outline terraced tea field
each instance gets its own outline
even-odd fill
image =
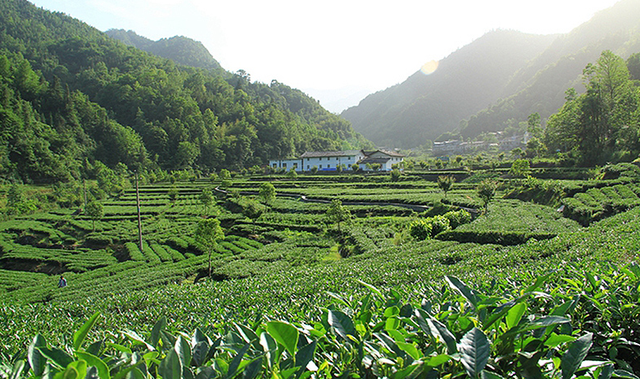
[[[194,330],[188,350],[194,361],[179,360],[183,377],[232,374],[230,365],[241,364],[239,374],[255,367],[255,375],[285,377],[284,371],[329,377],[345,373],[405,377],[400,373],[469,373],[462,341],[473,331],[477,339],[487,338],[490,360],[479,370],[506,377],[533,364],[548,375],[596,375],[609,366],[622,378],[636,370],[634,357],[640,357],[636,345],[612,341],[604,324],[617,325],[618,338],[640,344],[632,330],[640,308],[637,301],[640,270],[632,264],[640,248],[640,213],[633,199],[637,179],[562,180],[563,199],[533,202],[520,200],[542,184],[503,180],[485,215],[473,181],[456,183],[445,198],[435,182],[408,176],[395,183],[382,176],[356,177],[346,175],[291,178],[282,176],[235,178],[229,188],[214,190],[220,183],[201,181],[158,184],[140,187],[143,245],[138,244],[136,195],[132,189],[104,202],[104,217],[95,221],[70,209],[25,216],[0,223],[0,338],[5,368],[17,363],[33,337],[40,333],[50,346],[75,346],[66,350],[72,360],[57,366],[59,371],[88,351],[106,363],[116,347],[142,375],[169,376],[166,364],[186,336],[179,331]],[[510,329],[518,343],[544,341],[529,348],[559,362],[579,347],[583,337],[604,347],[589,353],[593,369],[580,368],[587,354],[571,369],[508,358],[502,335]],[[410,224],[460,208],[471,211],[472,221],[439,233],[432,239],[419,240],[410,235]],[[208,280],[208,255],[195,239],[196,226],[203,217],[217,217],[225,233],[212,255],[212,280]],[[255,219],[248,218],[244,207],[266,181],[273,184],[279,196]],[[340,226],[327,220],[328,201],[338,199],[351,216]],[[584,223],[576,201],[589,195],[592,208],[614,209]],[[77,331],[91,329],[90,340],[111,344],[93,350],[76,339]],[[156,352],[158,360],[135,366],[135,351]],[[206,188],[216,194],[215,206],[205,207],[199,197]],[[196,345],[204,340],[210,352],[195,361]],[[89,329],[80,326],[98,311],[101,315]],[[548,322],[558,316],[542,330],[525,323]],[[69,286],[57,288],[60,273],[65,275]],[[112,376],[121,369],[109,365]]]

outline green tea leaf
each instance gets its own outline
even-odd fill
[[[158,373],[164,378],[181,378],[183,369],[180,358],[175,350],[171,349],[166,356],[161,362],[158,368]]]
[[[87,335],[91,329],[95,324],[100,316],[100,312],[96,312],[90,317],[88,321],[83,324],[81,328],[74,333],[73,338],[73,346],[74,350],[79,350]]]
[[[424,368],[424,364],[422,363],[416,363],[396,372],[394,376],[393,377],[397,379],[414,378],[416,378],[423,372]]]
[[[476,327],[475,327],[465,334],[458,345],[458,349],[461,355],[461,361],[468,375],[472,378],[478,378],[488,361],[490,353],[490,342],[484,333]]]
[[[592,341],[593,333],[588,333],[573,342],[569,348],[562,357],[561,364],[562,379],[570,379],[582,363],[592,345]]]
[[[148,343],[140,336],[135,332],[133,331],[128,330],[123,332],[123,335],[130,339],[130,340],[134,342],[135,345],[144,345],[149,350],[154,350],[154,347],[152,346]]]
[[[613,371],[613,377],[631,379],[638,379],[638,377],[632,373],[628,371],[620,369]]]
[[[272,368],[275,364],[278,346],[277,348],[277,342],[270,335],[263,331],[260,336],[260,344],[262,347],[267,358],[267,361],[269,368]]]
[[[599,376],[598,374],[597,379],[609,379],[611,378],[614,371],[614,366],[613,364],[609,364],[599,369],[595,372],[599,372]]]
[[[432,357],[430,357],[426,364],[431,367],[436,367],[441,365],[451,360],[451,356],[450,356],[446,354],[442,354]]]
[[[457,352],[457,347],[455,337],[447,328],[446,326],[433,317],[426,318],[427,325],[429,326],[432,335],[433,335],[446,344],[448,353],[453,354]]]
[[[61,368],[65,368],[75,360],[64,351],[59,349],[53,348],[55,349],[51,349],[44,347],[34,347],[39,351],[47,358],[53,363],[57,366]]]
[[[180,359],[181,365],[183,367],[189,367],[192,359],[191,354],[191,347],[188,341],[181,336],[179,336],[174,346],[175,351],[177,352]]]
[[[327,319],[329,324],[335,331],[339,336],[345,339],[348,339],[347,335],[351,335],[357,338],[358,334],[352,321],[347,315],[342,312],[329,310]]]
[[[262,365],[262,358],[256,358],[242,369],[242,379],[252,379],[256,377],[257,377],[260,372]]]
[[[236,355],[229,364],[228,370],[226,375],[223,377],[227,378],[231,378],[234,377],[237,373],[238,371],[243,358],[250,346],[250,344],[246,344],[243,348],[240,349]]]
[[[36,347],[46,347],[46,343],[45,339],[41,334],[37,334],[28,348],[28,356],[27,356],[29,364],[31,367],[35,376],[41,376],[43,373],[46,366],[46,358],[42,354]]]
[[[294,356],[296,351],[299,337],[299,331],[292,325],[288,323],[280,321],[269,321],[267,325],[266,329],[269,334],[288,351],[291,356]],[[331,315],[329,318],[331,319]]]
[[[21,379],[23,378],[22,374],[25,369],[27,363],[23,360],[18,360],[14,365],[10,372],[8,372],[12,375],[7,376],[7,378],[12,379]],[[5,374],[4,370],[2,370],[2,373]]]
[[[552,347],[552,348],[557,346],[563,343],[575,341],[577,339],[576,338],[569,335],[565,335],[563,334],[559,335],[555,333],[552,333],[549,337],[544,343],[545,346]]]
[[[81,359],[87,362],[87,366],[94,367],[98,370],[98,375],[100,379],[110,379],[110,374],[109,369],[106,363],[99,358],[89,353],[83,352],[76,352],[76,355]]]
[[[75,361],[69,364],[64,371],[60,373],[62,378],[67,379],[81,379],[86,377],[87,367],[87,363],[82,360],[78,360],[80,361]]]
[[[162,316],[156,323],[151,331],[150,342],[151,345],[157,348],[161,335],[161,331],[165,328],[167,324],[166,317]]]
[[[298,378],[302,374],[309,362],[311,362],[315,353],[316,348],[317,344],[317,341],[313,341],[313,342],[303,347],[296,353],[295,360],[295,366],[300,367],[299,372],[298,370],[297,376]]]
[[[381,291],[374,286],[363,281],[359,279],[356,279],[357,282],[364,286],[368,288],[376,294],[381,297],[383,297],[383,295]]]
[[[400,342],[396,342],[396,343],[399,348],[405,352],[415,360],[419,360],[422,356],[422,353],[418,350],[416,346],[410,343]]]
[[[529,293],[537,291],[542,285],[548,279],[551,274],[545,274],[547,275],[540,276],[536,279],[535,283],[528,287],[522,292],[524,293]]]
[[[484,379],[502,379],[503,377],[494,373],[484,370],[483,370],[481,374],[481,378]]]
[[[506,323],[508,329],[515,327],[520,321],[526,311],[527,307],[526,303],[520,303],[513,306],[508,312],[505,319]]]
[[[475,309],[477,308],[479,300],[475,292],[467,286],[461,281],[455,277],[451,276],[445,276],[445,279],[450,286],[454,289],[458,291],[473,307]]]

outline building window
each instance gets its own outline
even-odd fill
[[[321,163],[319,166],[319,169],[322,169],[323,167]]]
[[[273,163],[272,167],[273,165],[273,168],[277,168],[277,163]]]
[[[282,166],[284,168],[288,167],[287,166],[287,163],[283,163]]]

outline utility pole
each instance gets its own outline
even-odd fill
[[[136,169],[135,173],[136,191],[137,212],[138,220],[138,228],[139,246],[141,253],[143,250],[142,227],[141,218],[141,209],[139,191],[138,178],[138,174]]]

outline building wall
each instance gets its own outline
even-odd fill
[[[345,165],[347,170],[351,170],[351,165],[355,163],[364,157],[362,154],[358,154],[351,156],[333,156],[325,157],[303,158],[303,171],[310,171],[314,166],[318,168],[319,171],[331,171],[336,170],[339,165]]]
[[[284,169],[288,171],[294,166],[298,172],[309,171],[315,166],[320,171],[335,171],[339,165],[343,165],[347,170],[351,170],[352,165],[367,157],[361,152],[353,155],[345,156],[330,156],[306,158],[294,159],[269,160],[269,166],[275,169]],[[383,164],[380,170],[385,171],[390,171],[393,165],[403,161],[403,157],[390,156],[382,152],[376,152],[370,156],[376,158],[390,158],[387,163]],[[365,170],[365,167],[360,168]]]
[[[288,171],[294,166],[296,171],[303,171],[302,166],[302,160],[300,159],[282,159],[280,160],[270,160],[269,163],[270,167],[277,169],[282,168]]]

